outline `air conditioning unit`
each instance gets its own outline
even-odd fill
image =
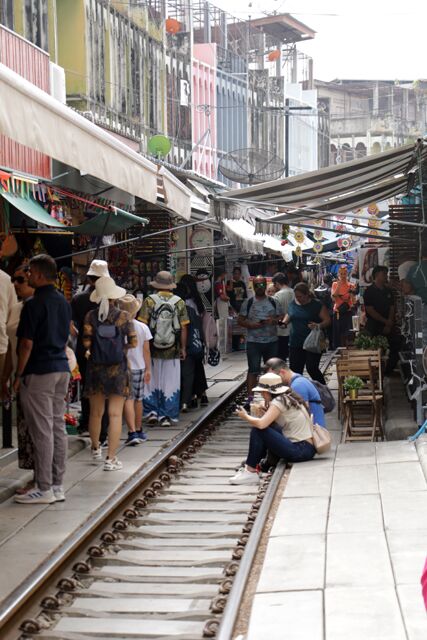
[[[66,91],[65,70],[60,66],[52,62],[49,62],[50,88],[50,92],[53,97],[64,105],[66,102]]]

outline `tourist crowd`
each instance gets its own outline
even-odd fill
[[[170,272],[160,271],[151,283],[152,292],[142,301],[118,286],[110,276],[107,262],[93,259],[88,271],[86,286],[68,303],[56,287],[57,265],[49,255],[40,254],[16,270],[12,278],[0,270],[0,367],[3,401],[9,401],[11,388],[17,399],[19,466],[34,469],[34,481],[14,497],[20,503],[48,503],[65,500],[63,484],[67,452],[67,440],[64,424],[65,401],[69,388],[70,373],[76,365],[70,345],[74,347],[82,388],[79,434],[91,437],[91,458],[108,472],[123,468],[117,456],[124,421],[128,429],[127,445],[141,444],[148,437],[142,425],[169,427],[178,422],[180,412],[208,404],[204,362],[218,363],[216,326],[233,314],[238,331],[232,337],[232,347],[239,350],[244,332],[248,365],[246,405],[238,409],[238,415],[252,426],[247,462],[229,482],[236,484],[257,482],[260,462],[268,456],[296,462],[311,459],[316,452],[312,426],[326,427],[324,407],[329,393],[320,366],[322,352],[328,347],[324,339],[328,331],[336,347],[346,342],[356,301],[356,289],[348,280],[347,268],[340,268],[336,282],[325,281],[320,295],[289,273],[275,273],[269,287],[265,276],[254,277],[252,298],[238,266],[228,282],[223,272],[215,279],[215,321],[205,307],[197,278],[186,273],[176,285]],[[398,345],[394,322],[394,303],[386,284],[387,270],[378,266],[373,273],[374,284],[365,293],[367,328],[373,335],[384,334],[390,341],[389,369],[393,369]],[[254,393],[261,393],[264,402],[254,402]],[[305,367],[311,380],[303,376]]]

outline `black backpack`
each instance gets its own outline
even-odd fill
[[[186,308],[190,323],[188,326],[187,349],[187,354],[194,356],[203,355],[204,351],[203,329],[201,317],[196,312],[193,308],[187,305]]]
[[[102,364],[108,366],[120,364],[124,361],[125,357],[124,344],[124,337],[117,326],[111,323],[101,322],[96,318],[96,324],[92,340],[91,355],[91,362],[98,364]]]

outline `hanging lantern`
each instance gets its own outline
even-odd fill
[[[313,249],[317,254],[322,252],[323,248],[323,246],[320,242],[316,242],[313,246]]]
[[[281,52],[279,49],[275,49],[275,50],[269,52],[267,57],[269,61],[274,62],[272,61],[277,61],[280,57],[281,56]]]
[[[321,241],[323,238],[323,231],[320,229],[314,231],[313,236],[316,241]]]
[[[182,26],[180,22],[174,18],[167,18],[165,24],[167,33],[174,35],[175,35],[180,31],[181,31]]]
[[[297,243],[303,243],[305,239],[305,235],[303,231],[299,230],[294,233],[294,238]]]

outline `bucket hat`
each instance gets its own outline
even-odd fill
[[[280,376],[276,374],[272,373],[266,373],[260,377],[257,386],[252,390],[260,392],[266,391],[274,395],[289,392],[289,387],[284,385],[282,380]]]
[[[172,290],[176,288],[176,284],[174,282],[173,277],[171,273],[167,271],[160,271],[151,282],[150,286],[156,289],[163,290]]]
[[[142,304],[142,300],[137,298],[131,294],[126,294],[123,298],[118,299],[118,306],[123,310],[129,313],[133,318],[140,309]]]
[[[87,276],[102,277],[108,277],[110,276],[108,268],[108,263],[105,261],[96,259],[91,262],[88,272],[87,271]]]
[[[92,292],[90,296],[90,301],[94,302],[98,304],[100,303],[102,299],[113,300],[117,299],[122,298],[126,295],[126,289],[123,288],[116,285],[114,279],[108,276],[103,276],[98,279],[95,284],[95,288]]]

